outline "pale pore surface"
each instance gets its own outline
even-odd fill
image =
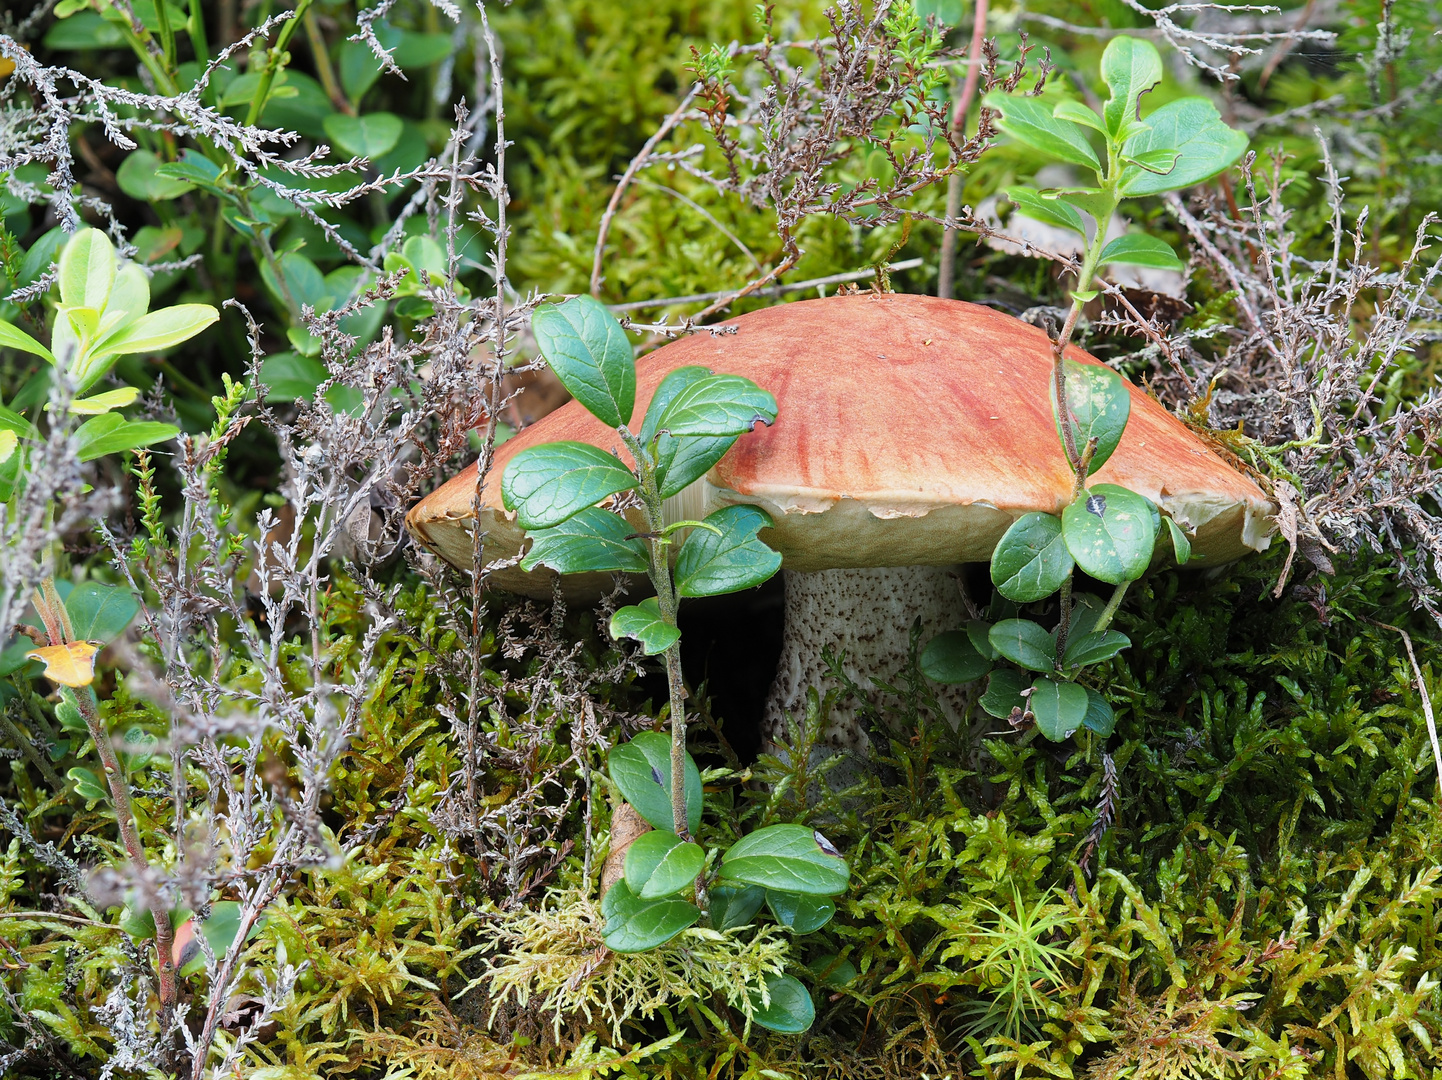
[[[804,720],[807,690],[814,687],[822,696],[831,683],[822,655],[824,647],[845,655],[842,669],[861,687],[870,688],[872,675],[892,684],[908,663],[911,627],[918,616],[921,620],[921,648],[936,634],[965,625],[966,617],[955,567],[912,566],[785,573],[785,624],[780,661],[764,712],[762,734],[769,747],[785,736],[787,719]],[[852,751],[857,765],[869,754],[869,741],[855,700],[843,696],[832,709],[817,757],[829,757],[840,751]],[[954,729],[965,721],[968,697],[965,687],[936,686],[936,692],[948,722]],[[873,705],[881,703],[880,693],[869,694]]]

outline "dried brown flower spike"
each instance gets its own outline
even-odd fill
[[[709,474],[669,501],[671,520],[698,518],[721,505],[760,505],[777,523],[761,537],[784,556],[787,622],[782,657],[768,707],[767,736],[779,734],[784,716],[803,706],[805,690],[824,679],[823,645],[846,653],[846,666],[863,686],[871,673],[889,677],[905,665],[913,620],[922,619],[923,639],[957,624],[962,608],[951,566],[987,560],[1006,527],[1025,512],[1057,512],[1072,499],[1073,479],[1054,432],[1049,400],[1052,348],[1043,331],[985,307],[921,296],[889,294],[835,297],[778,306],[736,318],[731,336],[696,335],[661,348],[638,362],[637,416],[666,372],[688,364],[745,376],[775,394],[779,407],[777,423],[744,437]],[[1256,484],[1229,466],[1156,401],[1132,387],[1131,417],[1118,449],[1092,479],[1121,485],[1150,498],[1192,534],[1194,565],[1217,565],[1268,546],[1273,508]],[[501,446],[482,492],[488,561],[519,552],[524,536],[501,508],[500,479],[507,462],[524,447],[562,439],[586,441],[628,457],[614,433],[573,402]],[[406,519],[414,534],[458,567],[470,567],[474,465],[417,505]],[[833,745],[861,748],[866,740],[849,707],[838,706],[826,737]],[[510,568],[492,576],[498,586],[533,595],[549,595],[550,577]],[[596,594],[610,583],[608,574],[596,580],[567,580],[570,595]],[[1069,359],[1098,362],[1071,346]]]

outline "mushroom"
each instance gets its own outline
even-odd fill
[[[906,664],[913,622],[920,617],[923,640],[964,621],[956,564],[985,561],[1011,522],[1031,510],[1058,513],[1071,499],[1073,479],[1056,436],[1049,397],[1053,347],[1042,330],[986,307],[922,296],[858,294],[779,305],[732,319],[733,335],[698,334],[669,344],[638,361],[637,417],[666,373],[687,364],[748,377],[778,398],[776,424],[744,436],[710,472],[667,503],[670,520],[696,519],[726,504],[753,504],[767,511],[776,524],[760,536],[784,557],[785,615],[783,650],[763,722],[768,743],[785,734],[786,719],[804,708],[806,691],[826,679],[823,648],[845,652],[845,670],[859,685],[894,676]],[[1131,417],[1118,449],[1092,479],[1123,485],[1151,499],[1192,535],[1193,566],[1215,566],[1268,546],[1274,509],[1256,483],[1239,473],[1152,398],[1131,386]],[[500,478],[507,462],[525,447],[561,439],[586,441],[628,457],[617,435],[574,402],[557,410],[499,447],[481,495],[487,561],[519,553],[525,536],[501,507]],[[406,521],[416,536],[457,567],[471,567],[475,465],[414,506]],[[861,752],[868,743],[856,703],[842,701],[831,711],[825,742]],[[510,567],[492,575],[494,584],[526,595],[549,596],[553,575]],[[608,575],[575,575],[562,584],[572,598],[596,597],[612,583]],[[947,688],[949,720],[960,723],[967,705],[958,688]],[[1083,364],[1099,362],[1073,345],[1066,356]]]

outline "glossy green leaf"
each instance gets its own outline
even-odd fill
[[[188,149],[181,151],[177,161],[158,165],[155,172],[158,177],[189,183],[215,190],[221,185],[224,170],[197,151]]]
[[[980,654],[966,631],[948,631],[933,637],[923,649],[919,658],[919,663],[922,673],[931,680],[946,685],[962,684],[981,678],[990,670],[991,661]]]
[[[787,975],[766,977],[768,1003],[763,1007],[759,999],[752,1003],[757,1007],[752,1017],[755,1023],[764,1028],[783,1034],[798,1034],[807,1030],[815,1020],[815,1010],[809,991],[794,977]]]
[[[1088,703],[1082,726],[1103,737],[1111,736],[1115,726],[1115,715],[1111,705],[1101,694],[1090,688],[1086,688]]]
[[[60,253],[68,239],[68,235],[62,226],[57,225],[40,236],[26,251],[20,267],[17,284],[22,285],[33,284],[54,266],[58,269],[58,261]]]
[[[21,438],[32,438],[37,437],[37,429],[24,417],[10,408],[0,405],[0,430],[9,430]]]
[[[681,391],[693,384],[711,377],[714,373],[709,369],[701,366],[690,365],[677,368],[668,373],[658,385],[648,405],[638,436],[639,442],[648,446],[657,436],[661,419],[669,405]]]
[[[1103,81],[1111,91],[1111,98],[1104,104],[1102,114],[1106,130],[1114,136],[1119,132],[1126,121],[1139,118],[1140,97],[1160,83],[1163,73],[1161,57],[1156,47],[1144,39],[1122,35],[1112,39],[1103,53],[1100,70]]]
[[[93,770],[78,766],[70,769],[67,773],[67,777],[72,783],[77,794],[88,802],[95,802],[109,799],[110,795],[102,780]]]
[[[211,905],[209,917],[198,926],[217,958],[223,958],[233,945],[240,931],[242,905],[235,901],[219,901]],[[189,976],[205,970],[206,959],[204,953],[197,948],[194,956],[184,962],[177,974],[183,976]],[[263,928],[266,919],[263,915],[252,924],[247,935],[247,940],[253,939]]]
[[[1179,525],[1170,516],[1165,519],[1173,548],[1175,561],[1178,566],[1183,566],[1190,560],[1192,552],[1191,542]]]
[[[1145,234],[1135,233],[1119,237],[1109,242],[1101,252],[1100,264],[1116,263],[1179,271],[1184,269],[1185,265],[1176,255],[1172,248],[1163,241]]]
[[[669,403],[658,424],[657,432],[665,432],[674,437],[691,436],[738,436],[751,431],[756,423],[772,424],[777,412],[776,398],[750,380],[740,376],[720,374],[690,382],[679,390]]]
[[[639,953],[662,946],[700,919],[700,911],[694,904],[677,899],[644,900],[634,895],[624,879],[613,884],[602,899],[602,913],[605,920],[602,936],[607,947],[618,953]]]
[[[1005,720],[1010,717],[1015,708],[1026,708],[1026,700],[1021,693],[1031,685],[1032,677],[1023,672],[1007,668],[992,671],[986,691],[979,702],[985,712],[992,716]]]
[[[1050,189],[1043,193],[1043,197],[1064,202],[1085,212],[1096,221],[1109,220],[1114,211],[1117,199],[1100,188],[1082,187]]]
[[[450,55],[454,49],[451,34],[445,33],[408,31],[390,27],[391,31],[397,35],[394,44],[387,36],[377,33],[383,45],[390,49],[393,61],[402,69],[422,69],[431,67]]]
[[[104,308],[116,275],[117,263],[114,246],[105,234],[94,228],[82,228],[73,234],[60,253],[59,262],[59,285],[62,304],[67,306],[92,309],[98,312]]]
[[[119,408],[124,408],[128,405],[134,405],[141,392],[139,386],[118,386],[114,389],[109,389],[102,394],[93,394],[86,398],[77,398],[71,402],[71,412],[82,417],[90,417]]]
[[[1089,699],[1085,688],[1071,682],[1061,682],[1051,679],[1038,679],[1033,685],[1030,704],[1039,731],[1049,740],[1060,741],[1070,736],[1081,726],[1087,713]]]
[[[1129,416],[1131,400],[1129,391],[1119,375],[1105,366],[1066,360],[1066,392],[1073,419],[1077,453],[1081,454],[1091,437],[1098,440],[1088,468],[1089,473],[1094,473],[1103,467],[1121,441]],[[1051,382],[1051,398],[1058,439],[1062,439],[1055,392],[1055,382]]]
[[[658,486],[663,499],[678,493],[703,476],[722,459],[737,440],[737,436],[675,438],[664,434],[659,437],[657,448]]]
[[[542,353],[553,371],[568,391],[585,408],[609,427],[616,428],[629,424],[634,410],[636,378],[632,349],[624,331],[603,304],[587,294],[570,299],[559,305],[548,305],[538,308],[532,318],[532,328]]]
[[[502,499],[506,509],[514,511],[522,527],[528,530],[550,528],[560,524],[583,509],[594,506],[609,496],[636,487],[636,478],[618,459],[593,445],[577,442],[554,442],[527,448],[509,462],[502,477]]]
[[[219,105],[226,109],[241,106],[248,107],[260,92],[264,74],[263,70],[255,69],[243,73],[234,78],[219,95]],[[298,97],[298,90],[288,85],[291,73],[281,70],[273,76],[267,95],[267,101]]]
[[[825,954],[808,963],[806,967],[822,986],[837,990],[843,989],[853,984],[860,974],[852,962],[836,954]]]
[[[82,11],[67,18],[53,23],[45,33],[43,44],[48,49],[60,51],[97,49],[123,47],[125,43],[123,31],[94,11]]]
[[[704,867],[706,854],[698,845],[685,841],[669,830],[654,829],[635,839],[627,850],[624,865],[625,882],[639,899],[648,900],[670,896],[693,884]]]
[[[1061,520],[1054,515],[1034,511],[1018,518],[1002,537],[992,555],[990,569],[993,584],[1003,596],[1021,603],[1035,602],[1057,591],[1072,572],[1073,560],[1063,541]]]
[[[655,829],[670,831],[674,829],[671,802],[670,738],[658,732],[641,732],[625,743],[614,747],[608,754],[608,773],[628,803]],[[688,753],[685,758],[685,791],[687,803],[687,830],[693,835],[699,827],[702,813],[702,787],[699,771]]]
[[[1160,175],[1135,166],[1126,167],[1121,178],[1122,193],[1130,198],[1185,188],[1212,178],[1235,163],[1247,148],[1247,136],[1228,127],[1209,100],[1199,97],[1187,97],[1168,103],[1146,117],[1147,128],[1126,141],[1126,156],[1136,157],[1157,150],[1174,150],[1181,155],[1170,173]]]
[[[76,734],[88,734],[88,726],[77,705],[72,695],[67,694],[62,697],[55,710],[56,718],[61,726],[62,730]]]
[[[819,929],[832,919],[836,910],[834,902],[826,898],[772,890],[766,890],[767,904],[778,923],[800,934],[809,934]]]
[[[103,333],[107,334],[120,325],[133,322],[146,314],[150,303],[149,277],[142,267],[133,262],[127,262],[120,265],[101,319]]]
[[[634,527],[621,516],[590,506],[555,527],[531,531],[532,546],[519,565],[527,572],[544,565],[561,574],[584,572],[610,572],[645,573],[648,568],[648,556],[643,542],[634,535]]]
[[[132,198],[146,202],[171,200],[194,190],[194,185],[187,181],[156,174],[163,161],[154,154],[144,149],[137,149],[129,154],[116,171],[116,181],[121,190]]]
[[[1092,631],[1106,605],[1103,599],[1091,593],[1074,593],[1072,599],[1072,608],[1068,632],[1069,638],[1084,635]]]
[[[647,446],[656,441],[655,453],[659,488],[663,499],[677,494],[703,475],[720,460],[735,442],[736,436],[674,438],[668,434],[656,435],[662,416],[676,395],[693,383],[709,378],[713,374],[707,367],[687,366],[672,370],[660,383],[648,406],[638,439]]]
[[[117,330],[97,346],[97,353],[119,355],[158,352],[190,339],[219,320],[217,308],[207,304],[182,304],[159,309],[143,316]]]
[[[108,642],[119,636],[139,612],[139,604],[130,589],[88,581],[76,586],[65,599],[65,607],[72,625],[75,640]]]
[[[933,15],[939,24],[946,26],[958,26],[963,16],[963,6],[960,0],[916,0],[915,9],[918,18],[923,22]]]
[[[277,300],[288,305],[286,294],[300,307],[309,306],[318,312],[331,310],[334,305],[334,298],[321,270],[311,259],[298,252],[287,252],[278,259],[279,272],[284,279],[285,290],[281,286],[281,282],[267,261],[260,266],[260,275],[263,282]],[[291,328],[305,334],[302,327]]]
[[[749,885],[734,885],[719,883],[710,889],[708,895],[710,907],[709,911],[712,927],[721,932],[750,924],[766,899],[767,890],[759,886]]]
[[[1066,202],[1053,198],[1046,198],[1034,188],[1023,186],[1013,186],[1005,189],[1007,197],[1023,215],[1055,226],[1071,229],[1085,237],[1086,233],[1085,224],[1079,212]]]
[[[352,102],[358,102],[382,74],[381,62],[374,54],[369,44],[362,41],[346,41],[341,45],[337,64],[343,90]]]
[[[1175,151],[1168,149],[1147,151],[1133,156],[1124,156],[1122,160],[1128,165],[1133,165],[1146,171],[1162,175],[1166,175],[1172,172],[1180,155]]]
[[[282,352],[266,358],[260,365],[260,380],[267,388],[267,400],[275,402],[285,402],[313,397],[317,387],[329,377],[328,370],[320,360],[300,355],[294,352]]]
[[[1079,125],[1084,126],[1105,134],[1102,118],[1097,113],[1087,106],[1077,101],[1067,100],[1058,103],[1053,109],[1052,115],[1056,118],[1070,121]]]
[[[1118,631],[1109,629],[1101,632],[1092,631],[1069,638],[1064,653],[1064,664],[1068,667],[1083,667],[1110,659],[1131,644],[1130,638]]]
[[[1067,545],[1079,567],[1093,578],[1112,584],[1134,580],[1144,573],[1151,559],[1155,541],[1155,531],[1147,501],[1135,493],[1116,485],[1098,484],[1063,511],[1064,534]]]
[[[327,137],[347,154],[372,161],[388,152],[396,145],[403,131],[404,121],[398,116],[385,111],[358,116],[352,116],[341,113],[332,113],[324,118],[323,124]]]
[[[642,601],[638,604],[623,607],[614,612],[609,623],[609,633],[616,639],[630,638],[640,642],[644,655],[656,655],[671,647],[680,637],[680,630],[666,621],[661,614],[657,600],[653,597]]]
[[[744,837],[722,855],[721,873],[728,881],[759,885],[769,889],[814,896],[829,896],[845,892],[849,878],[849,869],[846,863],[820,834],[800,825],[783,824],[764,827]]]
[[[989,640],[1000,655],[1032,671],[1051,671],[1055,664],[1055,641],[1052,635],[1038,624],[1030,620],[1017,618],[1000,621],[989,631]]]
[[[763,511],[753,506],[729,506],[708,515],[703,521],[719,531],[694,527],[677,556],[674,573],[678,595],[692,597],[724,594],[756,586],[767,580],[781,567],[781,556],[757,538],[758,530],[772,526],[771,518]]]
[[[144,421],[127,421],[117,413],[105,413],[86,421],[74,433],[79,461],[86,462],[109,454],[151,445],[173,438],[180,433],[177,427],[163,423]]]
[[[1032,98],[993,91],[985,97],[985,106],[1002,112],[1001,127],[1008,135],[1060,161],[1092,168],[1100,172],[1101,164],[1082,129],[1069,120],[1054,117],[1045,105]]]
[[[28,334],[4,320],[0,320],[0,348],[10,348],[39,356],[51,363],[55,362],[54,357],[46,347]]]
[[[989,661],[994,661],[999,655],[990,641],[989,635],[991,624],[982,620],[972,620],[967,623],[966,632],[973,647],[982,657]]]

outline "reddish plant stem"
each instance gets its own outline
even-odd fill
[[[97,750],[114,805],[123,846],[135,872],[146,885],[147,893],[152,869],[137,831],[127,784],[118,756],[98,714],[98,704],[92,689],[85,687],[76,691],[73,697]],[[166,1028],[177,999],[177,988],[173,956],[173,936],[169,910],[156,898],[147,895],[147,906],[155,925],[162,1029]]]

